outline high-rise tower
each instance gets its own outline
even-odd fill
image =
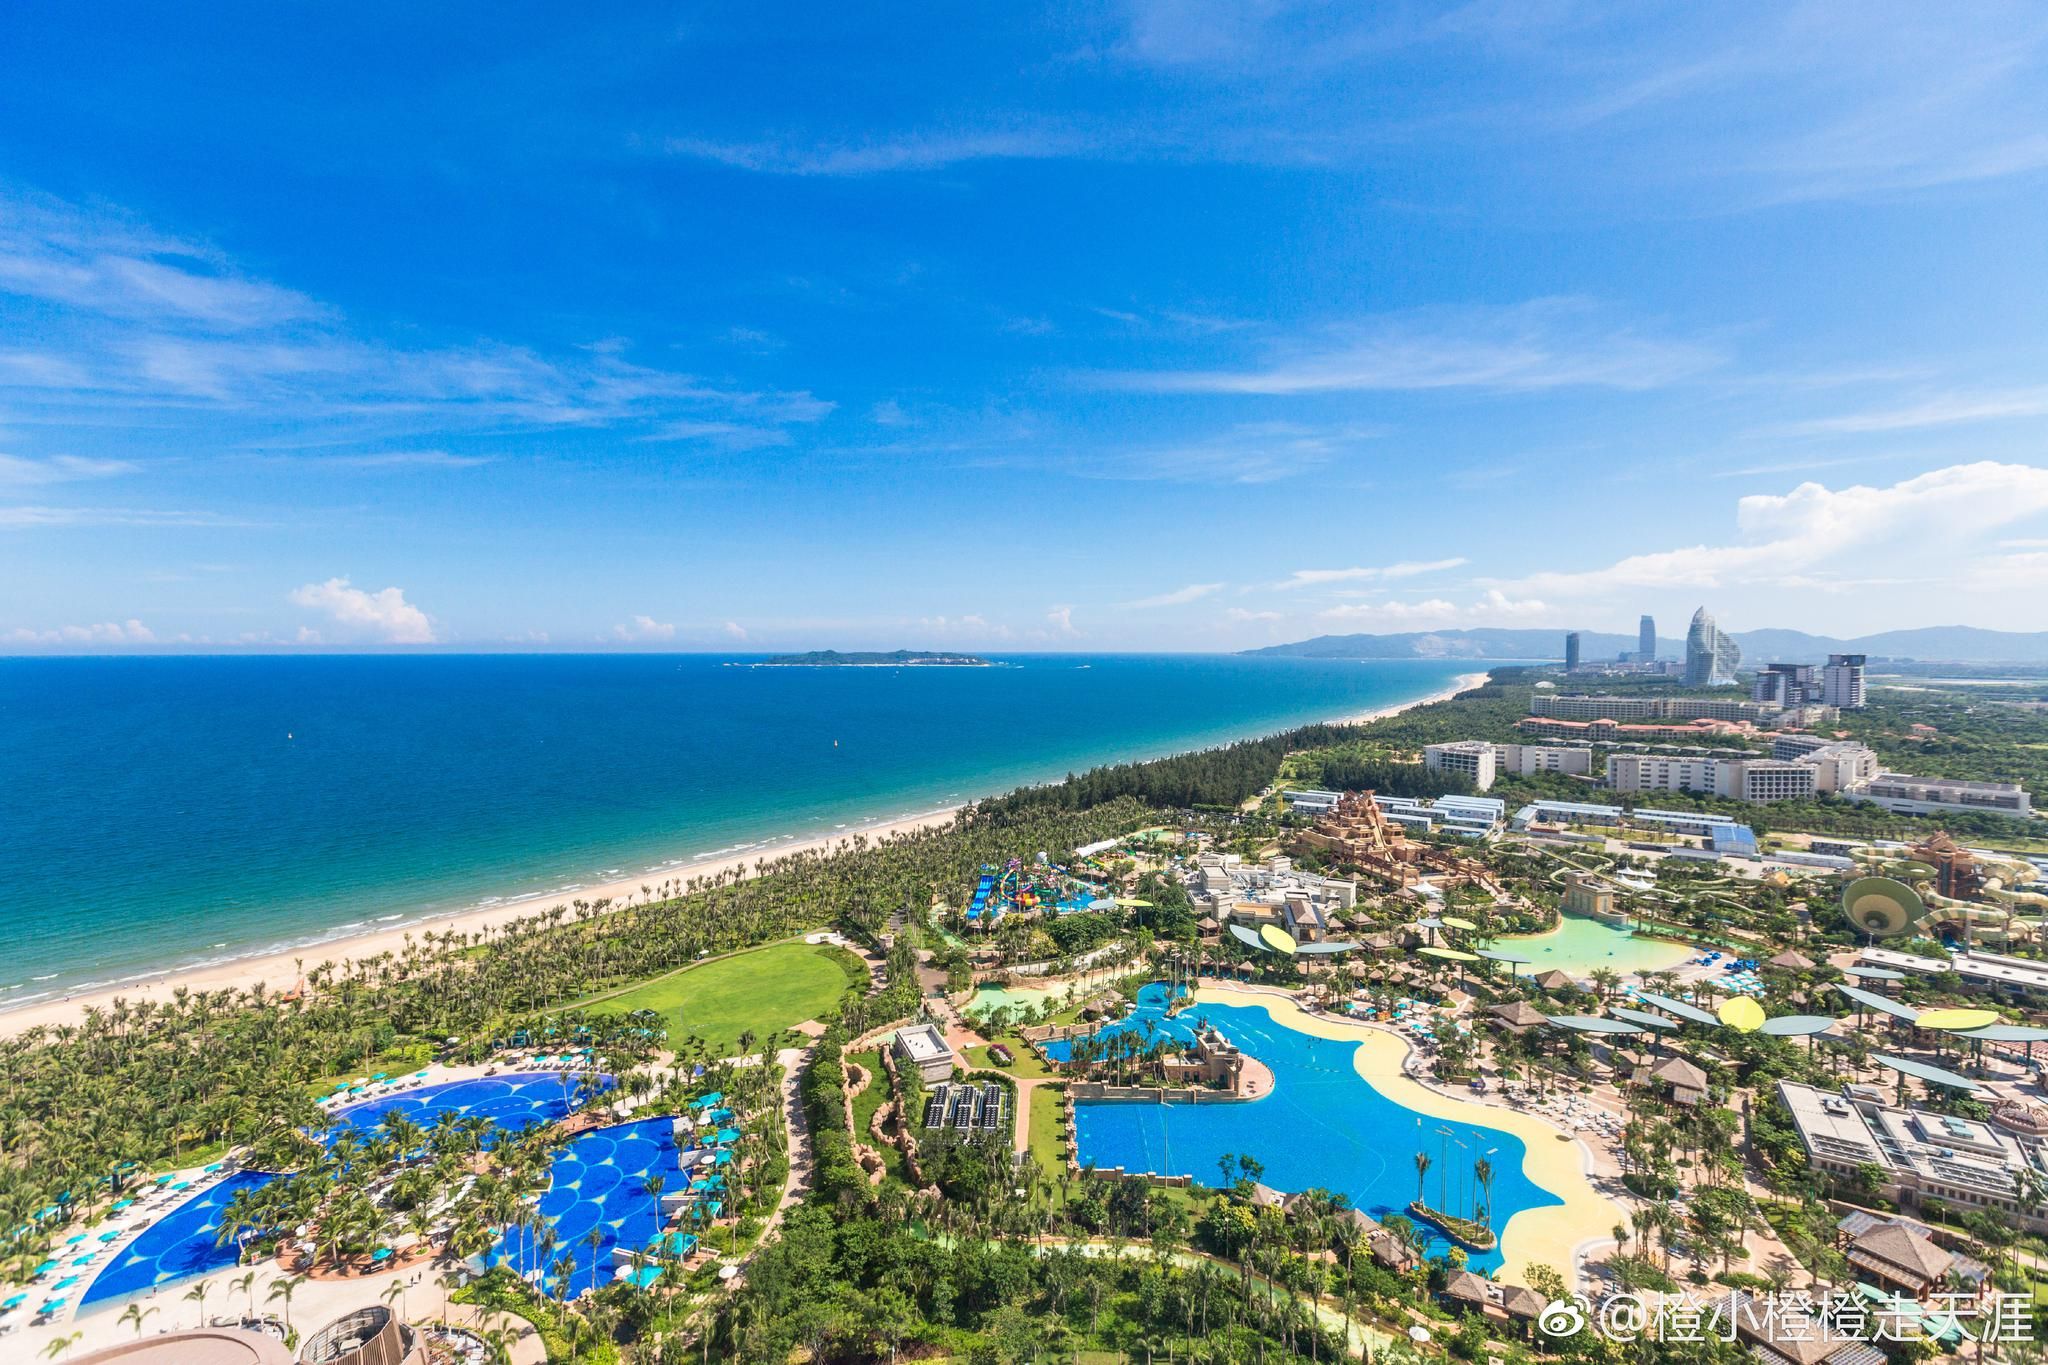
[[[1655,621],[1653,616],[1646,614],[1640,618],[1636,661],[1642,663],[1654,662],[1657,652],[1657,641]]]
[[[1741,660],[1740,648],[1733,639],[1720,632],[1711,614],[1701,605],[1692,618],[1686,641],[1684,682],[1689,686],[1721,686],[1733,684],[1735,671]]]

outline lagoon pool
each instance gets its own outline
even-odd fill
[[[1466,1214],[1474,1202],[1472,1162],[1484,1155],[1493,1167],[1491,1226],[1499,1234],[1516,1212],[1565,1202],[1523,1176],[1525,1148],[1520,1138],[1478,1122],[1456,1122],[1424,1117],[1379,1093],[1353,1067],[1359,1043],[1316,1038],[1280,1025],[1262,1008],[1210,1004],[1188,1009],[1172,1021],[1155,1020],[1161,1030],[1185,1031],[1204,1019],[1274,1072],[1274,1091],[1258,1101],[1216,1104],[1084,1103],[1076,1106],[1077,1151],[1082,1164],[1187,1176],[1210,1187],[1220,1183],[1219,1160],[1248,1153],[1264,1165],[1263,1183],[1291,1194],[1314,1186],[1345,1194],[1353,1204],[1374,1218],[1402,1212],[1417,1192],[1414,1152],[1428,1151],[1427,1203]],[[1487,1253],[1468,1253],[1472,1266],[1488,1270],[1503,1264],[1499,1246]],[[1449,1244],[1425,1227],[1430,1255],[1440,1254]],[[1124,1026],[1144,1027],[1142,1008]]]
[[[1589,916],[1562,914],[1558,929],[1541,935],[1505,936],[1492,941],[1490,948],[1529,960],[1527,966],[1516,969],[1526,975],[1557,969],[1580,979],[1601,966],[1624,974],[1669,970],[1685,962],[1694,952],[1686,945],[1660,939],[1637,937],[1630,930]]]

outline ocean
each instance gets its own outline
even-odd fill
[[[754,668],[744,658],[692,655],[0,658],[0,1008],[193,964],[282,949],[527,896],[633,877],[713,856],[773,851],[781,843],[937,809],[1107,762],[1159,756],[1415,699],[1444,689],[1471,661],[1342,661],[1175,655],[1019,655],[993,668]]]

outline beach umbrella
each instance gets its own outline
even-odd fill
[[[99,1240],[103,1243],[109,1243],[116,1240],[123,1235],[121,1231],[117,1229],[105,1232],[100,1235]]]
[[[0,1304],[0,1310],[11,1310],[18,1307],[25,1302],[28,1296],[26,1290],[16,1293]]]
[[[59,1264],[55,1259],[46,1260],[37,1267],[32,1275],[41,1276],[57,1268]]]
[[[132,1206],[136,1202],[131,1198],[123,1198],[115,1202],[111,1207],[113,1212],[120,1212]]]
[[[82,1233],[77,1233],[66,1239],[66,1245],[75,1245],[86,1240],[86,1234]]]
[[[45,1315],[53,1313],[63,1307],[66,1301],[63,1297],[44,1302],[38,1310],[38,1314]]]

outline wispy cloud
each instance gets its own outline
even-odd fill
[[[61,455],[38,459],[0,454],[0,486],[33,486],[102,479],[135,473],[140,467],[131,461]]]
[[[1375,626],[1414,629],[1495,625],[1530,626],[1545,623],[1555,617],[1551,605],[1537,598],[1516,598],[1498,589],[1488,589],[1480,598],[1462,604],[1440,596],[1421,600],[1394,600],[1336,605],[1319,612],[1322,621],[1354,627]]]
[[[96,623],[87,625],[66,625],[48,629],[13,628],[0,637],[0,643],[20,645],[129,645],[154,643],[158,638],[154,631],[138,619],[131,618],[125,621]]]
[[[1658,338],[1604,319],[1597,308],[1581,300],[1543,299],[1508,308],[1433,309],[1371,319],[1294,338],[1274,347],[1266,361],[1245,367],[1111,373],[1096,378],[1108,386],[1158,392],[1285,396],[1340,392],[1464,389],[1498,392],[1524,392],[1586,387],[1634,390],[1657,388],[1699,375],[1722,363],[1721,353],[1701,343]]]
[[[662,146],[670,156],[702,160],[756,173],[799,176],[864,176],[940,169],[964,163],[994,160],[1041,160],[1077,155],[1097,148],[1099,140],[1074,131],[1045,128],[1018,128],[1005,130],[914,131],[855,142],[814,141],[789,139],[730,142],[688,137],[669,138]]]
[[[1079,478],[1229,485],[1259,485],[1289,479],[1333,465],[1386,433],[1384,428],[1359,423],[1328,426],[1274,421],[1236,423],[1216,433],[1163,443],[1105,449],[1093,446],[1063,457],[1054,457],[1054,462]]]
[[[0,505],[0,529],[130,526],[137,527],[166,527],[175,526],[220,528],[245,527],[255,524],[248,520],[199,509],[170,509],[94,506]]]
[[[2048,386],[1993,391],[1945,393],[1902,406],[1891,406],[1789,424],[1775,430],[1794,435],[1834,435],[1879,434],[2011,419],[2048,416]]]
[[[1125,603],[1127,608],[1142,609],[1162,608],[1189,604],[1220,591],[1225,585],[1219,582],[1191,584],[1171,591]]]
[[[1277,590],[1352,582],[1397,580],[1454,569],[1465,565],[1469,560],[1461,556],[1425,561],[1400,561],[1389,565],[1327,569],[1303,569],[1294,571],[1287,579],[1273,585]]]

